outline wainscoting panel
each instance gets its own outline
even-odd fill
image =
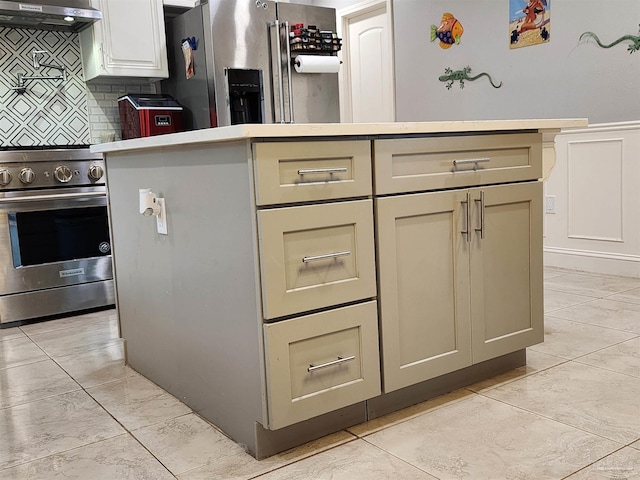
[[[622,157],[623,139],[604,140],[570,141],[568,145],[568,232],[569,238],[623,242],[622,212],[623,184],[622,180],[623,170],[623,161]]]
[[[640,121],[622,123],[593,125],[585,129],[567,130],[556,136],[556,163],[545,182],[545,195],[551,197],[556,210],[545,212],[544,256],[546,265],[598,273],[640,277]]]

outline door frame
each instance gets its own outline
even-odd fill
[[[348,33],[350,21],[356,17],[377,10],[381,5],[385,5],[387,20],[387,29],[389,34],[390,52],[391,83],[389,92],[387,92],[390,97],[392,105],[392,111],[394,122],[396,117],[395,86],[395,69],[394,46],[393,15],[392,0],[365,0],[354,5],[337,10],[337,30],[338,37],[342,38],[343,43],[341,52],[339,52],[339,57],[342,62],[342,67],[339,71],[339,92],[340,114],[341,122],[353,122],[351,89],[349,88],[352,80],[351,69],[351,61],[349,53],[349,42]]]

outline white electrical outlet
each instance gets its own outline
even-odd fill
[[[157,220],[157,229],[158,233],[166,235],[168,234],[166,214],[165,199],[163,198],[157,198],[156,201],[160,208],[160,213],[156,216]]]
[[[556,213],[556,209],[555,204],[556,196],[554,195],[547,195],[545,198],[546,205],[545,206],[545,210],[547,214],[554,214]]]

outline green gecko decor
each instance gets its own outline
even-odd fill
[[[447,82],[446,87],[447,89],[451,89],[454,82],[459,80],[460,84],[460,88],[464,88],[464,81],[474,81],[479,78],[484,76],[488,77],[491,84],[494,88],[499,88],[502,86],[502,82],[496,85],[489,74],[484,72],[472,77],[468,75],[471,71],[471,68],[468,66],[460,70],[454,71],[450,68],[445,68],[445,75],[439,76],[439,81]]]
[[[598,37],[595,33],[589,31],[585,32],[580,36],[579,41],[582,41],[585,37],[589,37],[593,38],[600,47],[605,48],[610,48],[624,41],[628,41],[633,42],[628,46],[628,50],[630,54],[636,51],[640,51],[640,29],[638,35],[625,35],[619,38],[610,44],[606,45],[602,44]]]

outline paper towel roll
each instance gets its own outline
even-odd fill
[[[299,73],[338,73],[340,68],[340,60],[335,56],[323,56],[299,55],[295,59],[295,70]]]

